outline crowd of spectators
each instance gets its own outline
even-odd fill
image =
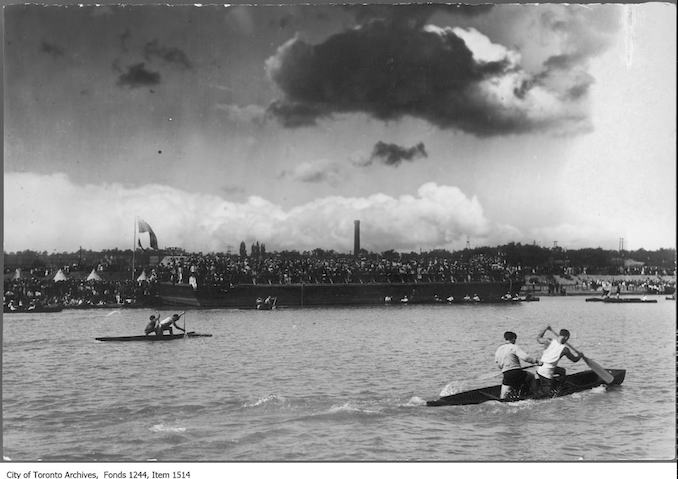
[[[91,280],[71,278],[55,281],[50,277],[26,275],[22,277],[9,279],[4,281],[3,310],[8,311],[24,311],[36,308],[57,306],[71,308],[101,307],[115,305],[119,306],[132,305],[145,298],[151,298],[154,293],[153,282],[139,282],[130,280],[120,281]]]
[[[160,282],[189,284],[195,288],[226,289],[237,284],[260,284],[267,285],[306,284],[459,282],[526,281],[534,291],[537,283],[551,294],[565,294],[570,291],[616,291],[617,286],[622,293],[635,292],[663,292],[669,286],[675,289],[675,278],[667,280],[658,275],[667,271],[651,266],[643,266],[638,269],[644,275],[642,279],[625,277],[620,274],[618,278],[597,278],[587,272],[586,268],[564,267],[560,269],[550,266],[550,273],[537,279],[538,271],[510,264],[504,255],[473,252],[466,254],[435,253],[401,254],[393,252],[378,254],[367,253],[359,256],[317,250],[317,252],[287,252],[244,255],[217,253],[184,253],[158,257],[156,261],[136,267],[134,278],[143,272],[143,279],[132,280],[128,266],[122,266],[115,278],[116,268],[110,261],[85,265],[74,264],[54,265],[28,269],[19,275],[13,275],[14,270],[5,268],[4,295],[4,308],[20,309],[32,304],[83,307],[132,304],[152,301],[156,294],[156,284]],[[101,273],[101,279],[89,280],[85,277],[90,269]],[[57,282],[54,277],[57,270],[62,270],[64,278]]]
[[[516,275],[517,271],[509,267],[498,257],[475,256],[465,261],[456,261],[449,258],[389,259],[381,257],[356,257],[348,255],[321,258],[301,255],[288,256],[272,254],[256,259],[231,255],[209,254],[191,254],[164,258],[152,273],[158,281],[177,283],[188,283],[193,285],[226,286],[238,284],[356,283],[386,282],[429,282],[502,281]]]
[[[596,292],[602,295],[618,293],[623,294],[673,294],[676,284],[674,276],[665,276],[629,275],[600,275],[596,276],[580,275],[569,275],[563,276],[549,275],[544,277],[526,276],[526,283],[531,291],[541,290],[546,292],[550,295],[583,294]]]
[[[609,292],[613,293],[618,292],[622,293],[645,292],[650,292],[663,293],[669,287],[675,288],[675,281],[669,281],[656,277],[657,278],[630,279],[626,278],[620,279],[582,279],[578,285],[579,289],[584,290],[595,291],[605,293]]]
[[[574,276],[572,277],[603,274],[607,275],[628,276],[663,276],[670,275],[674,272],[666,268],[654,265],[641,266],[635,265],[618,265],[616,266],[610,266],[601,270],[594,268],[582,266],[570,266],[557,268],[549,267],[534,268],[533,271],[536,274],[544,274],[552,272],[558,273],[565,277]]]

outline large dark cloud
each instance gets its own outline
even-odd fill
[[[269,106],[269,113],[287,127],[307,126],[338,113],[365,113],[380,120],[395,120],[408,116],[423,119],[441,128],[457,129],[477,136],[515,134],[549,130],[562,135],[590,131],[588,92],[595,79],[588,73],[590,59],[607,49],[619,28],[618,13],[606,8],[551,7],[543,15],[533,9],[525,10],[525,15],[532,18],[525,32],[507,34],[498,27],[496,14],[487,30],[498,34],[510,48],[497,43],[485,34],[472,27],[438,27],[429,22],[448,22],[452,15],[469,17],[489,12],[490,6],[461,8],[454,5],[378,5],[374,6],[346,7],[354,13],[358,26],[330,36],[319,44],[310,44],[299,35],[285,43],[266,63],[268,74],[283,94]],[[524,49],[527,60],[523,68],[520,49],[538,35],[542,38],[541,49]],[[474,21],[479,29],[483,19]]]
[[[118,86],[126,86],[132,88],[159,85],[161,77],[159,73],[151,71],[146,68],[144,63],[139,63],[134,65],[129,66],[126,72],[120,75],[117,82]]]
[[[144,47],[144,56],[148,62],[154,58],[158,58],[168,63],[174,64],[186,69],[191,69],[192,65],[185,52],[178,48],[174,47],[168,47],[160,44],[157,39],[147,43]]]
[[[423,158],[428,156],[425,149],[425,145],[421,142],[416,145],[409,148],[403,147],[396,144],[379,141],[375,145],[368,161],[363,164],[366,166],[377,161],[389,166],[398,166],[404,161],[412,161],[418,158]]]
[[[279,49],[278,54],[267,62],[269,74],[285,95],[284,99],[273,103],[271,110],[286,126],[299,126],[313,123],[315,119],[336,112],[366,112],[382,120],[396,119],[406,115],[419,116],[443,127],[455,127],[479,134],[510,130],[515,127],[491,116],[494,113],[468,95],[468,89],[482,80],[508,71],[510,67],[508,61],[477,62],[463,40],[450,30],[430,31],[405,27],[395,27],[389,22],[373,21],[364,26],[335,35],[318,45],[311,45],[299,39],[294,39]]]

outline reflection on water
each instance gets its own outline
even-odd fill
[[[3,320],[3,454],[13,460],[125,461],[354,460],[434,460],[453,461],[628,460],[671,459],[675,452],[675,307],[670,301],[644,305],[586,304],[583,298],[543,298],[541,302],[512,305],[390,306],[368,308],[282,309],[275,311],[210,310],[187,312],[187,329],[212,333],[213,337],[161,343],[98,343],[93,337],[141,334],[149,311],[66,311],[55,314],[6,316]],[[425,408],[426,399],[498,382],[500,378],[480,380],[496,370],[492,359],[506,329],[517,332],[519,345],[531,354],[541,351],[534,337],[546,325],[570,329],[574,346],[605,367],[628,369],[624,385],[615,389],[601,388],[553,400],[438,408]],[[572,372],[587,368],[584,363],[562,362]],[[577,441],[562,441],[563,424]]]

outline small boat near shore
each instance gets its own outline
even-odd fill
[[[529,294],[528,295],[522,296],[516,296],[510,299],[510,301],[515,302],[539,302],[540,298]]]
[[[503,400],[499,398],[501,390],[501,385],[497,385],[488,387],[471,390],[447,396],[440,397],[439,399],[425,402],[427,406],[449,406],[472,405],[479,404],[490,401],[505,402],[512,402],[530,399],[550,399],[556,397],[564,396],[591,389],[606,384],[594,370],[587,370],[566,376],[560,387],[548,394],[535,395],[531,394],[527,394]],[[607,387],[619,385],[624,381],[626,370],[622,369],[605,369],[615,378]]]
[[[257,298],[255,308],[257,310],[272,310],[276,309],[277,305],[277,297],[268,296],[266,299],[259,297]]]
[[[635,304],[642,303],[657,303],[657,299],[635,298],[627,298],[605,297],[597,297],[595,298],[588,298],[584,301],[589,302],[616,303],[631,303]]]
[[[157,335],[154,334],[150,335],[126,336],[108,337],[98,337],[94,340],[101,341],[119,342],[142,341],[166,341],[182,339],[188,339],[206,337],[212,337],[212,334],[204,334],[192,332],[189,332],[185,334]]]
[[[32,305],[27,307],[18,307],[14,308],[6,306],[2,309],[4,314],[11,313],[52,313],[61,312],[64,308],[60,305]]]

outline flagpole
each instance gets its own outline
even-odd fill
[[[132,264],[132,280],[136,279],[135,278],[135,259],[136,243],[137,221],[137,217],[135,214],[134,221],[134,225],[133,244],[132,249],[133,253]]]

